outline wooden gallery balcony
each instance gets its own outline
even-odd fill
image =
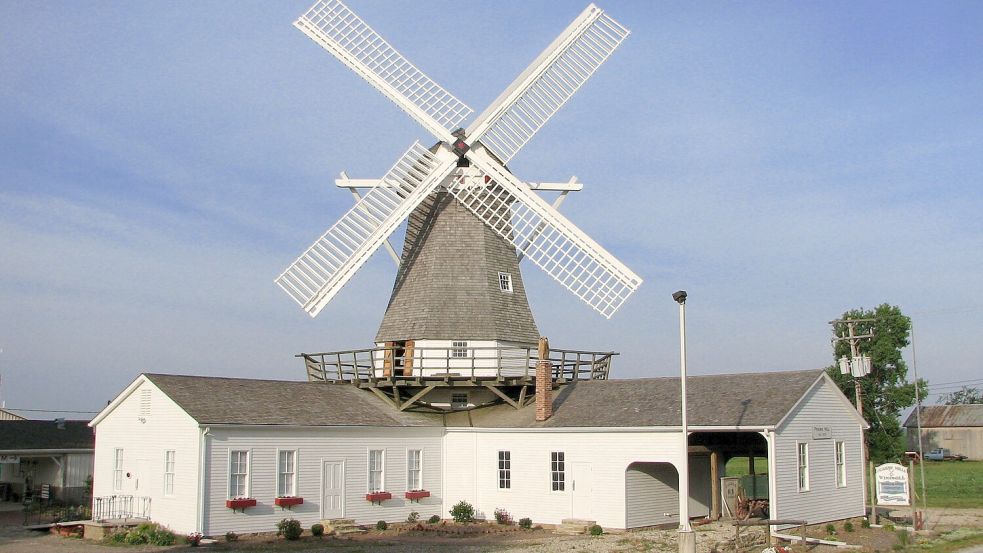
[[[525,386],[534,384],[538,355],[536,347],[500,347],[446,347],[381,347],[348,351],[298,354],[304,361],[309,381],[348,382],[365,388],[403,386]],[[554,383],[561,384],[582,380],[607,379],[615,352],[598,352],[550,349],[548,357]]]

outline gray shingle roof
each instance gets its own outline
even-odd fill
[[[436,424],[431,418],[416,414],[397,411],[367,391],[358,389],[350,384],[334,384],[268,380],[153,374],[145,374],[147,378],[158,387],[200,424],[294,425],[301,426],[426,426]]]
[[[660,378],[583,381],[554,390],[554,416],[545,422],[535,422],[535,409],[531,406],[518,410],[504,404],[445,415],[399,412],[369,392],[347,384],[148,374],[149,379],[201,424],[297,425],[302,426],[427,426],[513,428],[679,426],[679,378]],[[689,424],[696,426],[730,426],[763,427],[777,424],[822,374],[822,370],[695,376],[688,378]]]
[[[554,415],[545,422],[536,422],[534,408],[517,410],[505,405],[446,415],[446,426],[504,427],[616,427],[679,426],[681,417],[679,377],[636,379],[583,381],[554,390]],[[736,426],[759,427],[776,425],[822,374],[822,370],[694,376],[687,378],[688,424],[695,426]]]
[[[958,405],[922,406],[921,427],[978,427],[983,426],[983,404],[966,404]],[[917,426],[916,421],[916,414],[914,409],[905,422],[904,426],[913,428]]]
[[[445,191],[430,195],[409,217],[401,262],[390,301],[376,337],[376,342],[429,339],[443,339],[497,340],[534,343],[539,339],[539,334],[526,297],[515,249]],[[502,292],[499,286],[499,271],[512,274],[513,293]]]
[[[0,451],[33,450],[57,450],[94,449],[94,435],[92,429],[88,427],[88,421],[64,421],[63,428],[58,428],[58,422],[43,420],[0,420]]]

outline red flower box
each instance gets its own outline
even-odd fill
[[[366,500],[374,503],[392,499],[392,494],[389,492],[380,491],[380,492],[369,493],[365,495]]]
[[[275,505],[288,508],[297,505],[303,504],[304,501],[302,497],[275,497]]]
[[[414,501],[418,501],[423,498],[429,497],[431,495],[429,491],[425,490],[413,490],[405,492],[405,498]]]
[[[238,498],[236,499],[230,499],[226,501],[226,507],[234,510],[243,509],[257,505],[256,499],[248,498]]]

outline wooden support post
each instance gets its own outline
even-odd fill
[[[407,377],[411,377],[413,374],[413,367],[414,363],[413,360],[414,356],[415,340],[407,340],[405,344],[404,355],[404,359],[402,372],[402,376]]]
[[[523,385],[520,390],[519,397],[517,402],[520,408],[525,406],[526,395],[528,386],[527,385]]]
[[[711,450],[710,457],[711,499],[711,507],[710,516],[711,520],[718,520],[721,516],[721,495],[719,469],[719,455],[717,450]]]
[[[501,391],[493,384],[487,384],[487,383],[483,385],[507,403],[517,409],[521,408],[517,402]]]
[[[876,507],[877,501],[876,490],[875,471],[874,464],[871,460],[869,463],[869,493],[868,497],[870,498],[870,515],[869,519],[871,524],[878,524],[878,516]]]
[[[437,386],[430,385],[415,394],[405,401],[400,404],[399,410],[402,411],[413,405],[417,401],[422,398],[435,388]]]
[[[369,387],[368,389],[372,391],[375,395],[384,401],[392,407],[398,409],[398,406],[394,403],[392,399],[387,396],[376,387]]]
[[[755,475],[755,459],[753,451],[748,451],[748,470],[750,475]]]

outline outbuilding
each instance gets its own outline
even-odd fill
[[[20,419],[22,420],[0,420],[0,501],[24,501],[32,499],[55,499],[69,503],[88,503],[93,466],[94,435],[87,421],[60,420],[50,421]]]
[[[957,454],[965,455],[970,460],[983,460],[983,404],[921,406],[922,446],[925,452],[937,448],[946,448]],[[909,449],[914,451],[918,449],[917,413],[913,410],[905,422]]]

